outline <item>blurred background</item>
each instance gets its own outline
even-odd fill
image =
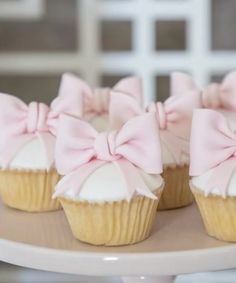
[[[56,95],[61,74],[65,71],[74,72],[86,80],[92,85],[102,85],[111,86],[122,77],[132,74],[140,75],[144,80],[146,102],[156,98],[163,100],[168,96],[169,84],[169,72],[176,70],[191,73],[200,86],[206,85],[211,80],[219,81],[224,73],[235,68],[236,64],[236,39],[235,35],[236,17],[236,0],[230,0],[63,0],[0,0],[0,91],[15,94],[27,101],[37,98],[48,103]]]
[[[190,73],[201,87],[212,81],[219,81],[225,73],[236,68],[236,0],[0,0],[0,92],[6,92],[19,96],[27,102],[35,99],[45,102],[50,102],[57,94],[61,74],[66,71],[70,71],[80,76],[92,85],[112,86],[122,77],[133,74],[139,75],[144,79],[145,98],[146,102],[157,98],[162,101],[169,96],[169,73],[176,70]],[[92,279],[81,277],[67,276],[22,269],[0,263],[0,282],[94,282],[120,282],[119,279]],[[181,277],[178,282],[215,282],[219,275],[215,276],[197,275],[201,277]],[[217,282],[235,282],[234,273],[228,273],[227,281],[225,274],[222,280]]]

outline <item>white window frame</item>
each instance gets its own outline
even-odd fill
[[[147,103],[156,98],[155,79],[157,75],[166,75],[175,70],[183,70],[192,74],[196,81],[201,86],[205,85],[209,82],[211,74],[221,74],[235,68],[236,56],[236,51],[216,51],[212,52],[210,49],[211,29],[211,0],[188,0],[184,1],[170,0],[129,0],[125,1],[115,0],[110,1],[102,0],[78,0],[77,8],[78,18],[77,24],[80,28],[79,36],[80,48],[76,53],[63,52],[47,53],[0,53],[0,73],[20,73],[29,74],[49,73],[56,74],[67,70],[71,70],[80,73],[91,85],[98,85],[100,82],[101,75],[108,74],[115,75],[135,73],[141,76],[144,80],[145,101]],[[128,20],[132,21],[133,31],[133,38],[132,38],[134,49],[129,52],[101,52],[99,46],[99,40],[100,34],[99,25],[99,21],[104,19],[119,20]],[[187,50],[182,52],[178,51],[154,51],[154,35],[155,21],[160,20],[185,20],[187,29]],[[26,2],[31,0],[23,0]]]
[[[37,20],[41,18],[44,14],[44,3],[45,5],[44,0],[18,0],[16,1],[0,0],[0,19],[4,19],[31,20]]]

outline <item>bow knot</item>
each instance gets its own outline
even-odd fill
[[[214,109],[222,107],[222,102],[220,94],[222,90],[222,87],[217,83],[212,83],[203,90],[202,95],[202,102],[204,107],[207,108],[212,108]]]
[[[85,112],[94,112],[100,115],[108,112],[108,108],[110,96],[110,88],[95,88],[93,92],[93,96],[91,96],[87,97],[85,105]]]
[[[161,130],[165,130],[167,127],[167,121],[168,123],[167,116],[167,112],[166,112],[164,104],[161,102],[153,103],[155,102],[153,102],[148,106],[147,111],[148,112],[155,112],[157,116],[159,125],[159,127]]]
[[[28,107],[27,127],[28,134],[29,133],[31,133],[48,131],[47,121],[48,117],[49,110],[50,110],[48,106],[47,105],[43,103],[31,102]]]
[[[95,140],[94,145],[95,150],[97,159],[101,160],[110,161],[114,161],[119,159],[121,157],[118,155],[116,155],[115,148],[115,139],[116,135],[115,132],[103,132],[98,134]]]

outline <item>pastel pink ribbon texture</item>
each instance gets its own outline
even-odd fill
[[[190,148],[190,176],[198,176],[205,173],[213,168],[213,172],[207,183],[208,188],[205,192],[206,196],[215,188],[218,188],[221,192],[223,197],[226,196],[229,183],[236,167],[236,134],[229,128],[227,120],[222,114],[213,110],[204,109],[194,110],[191,135]]]
[[[120,169],[124,177],[128,189],[127,199],[130,200],[134,193],[137,192],[147,197],[155,199],[156,197],[148,188],[137,169],[140,168],[149,174],[160,174],[162,170],[161,154],[158,128],[156,122],[156,116],[152,113],[148,113],[134,118],[127,122],[120,130],[107,132],[98,133],[90,124],[81,120],[65,115],[61,115],[60,123],[56,145],[56,167],[60,175],[66,175],[57,185],[54,197],[61,195],[66,191],[72,189],[76,195],[78,195],[86,178],[98,168],[107,163],[111,162],[117,165]]]
[[[191,85],[190,81],[187,88],[182,87],[188,84],[186,83],[182,85],[183,78],[179,73],[175,73],[172,77],[173,91],[171,97],[167,99],[164,103],[160,102],[150,104],[146,109],[142,108],[135,99],[122,93],[115,93],[111,92],[110,111],[110,123],[113,128],[118,128],[132,117],[148,112],[155,112],[160,131],[160,138],[173,155],[177,163],[178,162],[182,153],[189,154],[189,141],[192,117],[193,110],[201,107],[201,99],[200,92],[193,87],[189,90],[187,90]]]
[[[118,91],[132,97],[138,101],[141,105],[143,101],[142,84],[141,79],[137,77],[128,77],[121,80],[112,88],[92,88],[84,81],[74,75],[69,73],[65,73],[62,78],[59,90],[59,95],[70,93],[79,96],[80,116],[88,120],[94,118],[95,116],[107,114],[109,109],[110,95],[111,91],[114,92]]]
[[[43,145],[47,159],[47,170],[50,170],[54,163],[55,137],[57,130],[58,121],[60,114],[65,113],[75,116],[78,116],[79,111],[78,106],[78,96],[69,94],[64,96],[57,97],[48,107],[45,103],[32,102],[28,105],[19,99],[13,96],[5,94],[0,94],[0,126],[1,130],[0,141],[0,163],[2,168],[6,169],[17,153],[26,143],[30,142],[33,138],[38,137]]]
[[[202,94],[202,98],[203,106],[206,108],[220,109],[219,108],[231,111],[235,111],[236,109],[236,71],[233,71],[226,75],[224,79],[223,79],[221,83],[213,83],[208,86],[203,90]]]
[[[189,75],[182,73],[177,72],[172,74],[171,79],[171,93],[178,94],[189,92],[201,92],[202,108],[220,109],[224,110],[235,111],[236,109],[236,71],[232,71],[225,76],[221,83],[212,83],[207,86],[202,90],[194,83],[193,79]]]

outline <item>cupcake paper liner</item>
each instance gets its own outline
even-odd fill
[[[7,206],[21,210],[32,212],[39,212],[57,210],[61,208],[60,201],[52,199],[52,195],[56,184],[60,178],[55,170],[50,171],[50,172],[38,170],[39,171],[15,170],[0,170],[0,195],[3,201]]]
[[[157,206],[162,192],[162,188],[159,188],[156,192],[157,198],[156,200],[150,199],[146,197],[138,195],[136,196],[129,202],[125,200],[116,202],[94,203],[78,201],[74,201],[63,198],[59,198],[63,207],[74,236],[76,238],[83,242],[95,245],[114,246],[127,245],[139,242],[149,237],[156,215]]]
[[[164,170],[162,175],[164,179],[165,183],[165,186],[158,206],[158,210],[162,210],[173,209],[183,207],[191,204],[194,200],[194,198],[190,189],[189,184],[189,166],[187,165],[183,165],[179,166],[169,167],[164,167]]]
[[[221,196],[213,194],[210,194],[206,197],[203,192],[198,189],[190,182],[191,189],[194,195],[207,232],[210,236],[214,237],[220,240],[231,242],[236,242],[236,197],[229,196],[225,198]]]

